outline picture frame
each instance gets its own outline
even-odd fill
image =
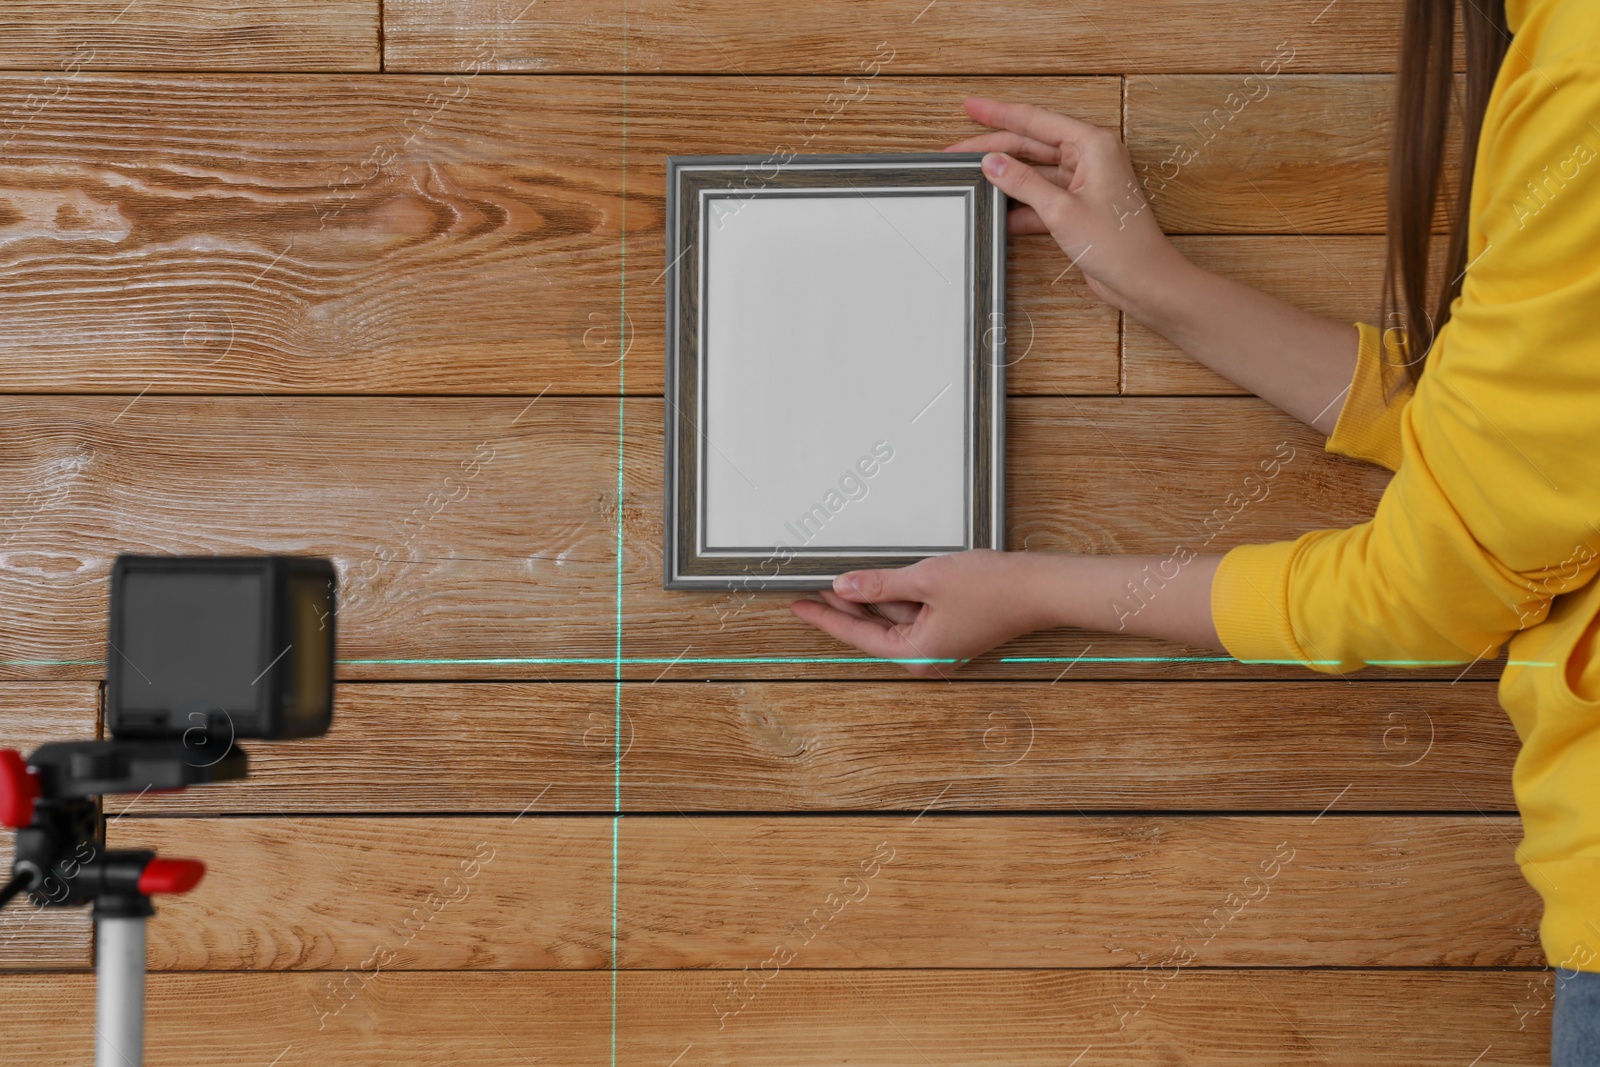
[[[1007,198],[982,175],[980,152],[858,155],[668,157],[666,239],[664,588],[670,589],[826,588],[839,573],[861,568],[902,566],[944,552],[1004,547],[1005,258]]]

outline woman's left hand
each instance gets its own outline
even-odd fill
[[[832,591],[822,590],[822,602],[801,599],[792,605],[793,612],[803,620],[873,656],[903,661],[913,675],[944,678],[965,662],[1017,636],[1056,624],[1042,607],[1038,569],[1042,561],[1037,554],[974,550],[928,558],[902,568],[848,572],[834,580]]]

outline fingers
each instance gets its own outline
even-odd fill
[[[1006,154],[991,152],[983,158],[983,171],[992,183],[1009,197],[1033,208],[1042,221],[1063,215],[1071,202],[1067,192],[1041,175],[1032,167]]]
[[[1049,232],[1048,228],[1032,206],[1024,205],[1010,209],[1008,213],[1008,232],[1012,234],[1041,234]]]
[[[885,617],[873,613],[871,606],[856,603],[846,600],[829,590],[825,589],[818,591],[824,602],[835,609],[865,620],[880,620]]]
[[[1031,169],[1046,181],[1063,189],[1067,188],[1074,173],[1070,170],[1063,170],[1057,166],[1031,165]]]
[[[918,563],[903,568],[854,571],[841,575],[834,580],[833,591],[845,599],[859,603],[881,603],[885,601],[924,601],[926,591]]]
[[[973,119],[985,125],[1018,133],[1037,141],[1061,146],[1078,145],[1101,133],[1103,129],[1092,124],[1031,105],[1004,102],[982,97],[972,96],[964,100],[964,108]]]
[[[829,590],[819,590],[820,597],[830,606],[860,618],[873,620],[886,619],[895,625],[904,625],[913,622],[921,610],[922,604],[910,601],[890,601],[881,603],[863,604],[848,601]]]
[[[1064,189],[1069,188],[1075,176],[1080,154],[1074,147],[1068,145],[1068,151],[1007,132],[977,135],[950,146],[944,151],[987,152],[1000,152],[1037,164],[1034,169],[1048,180]]]
[[[1062,151],[1060,147],[1007,131],[1001,131],[976,135],[946,147],[945,152],[1004,152],[1019,158],[1043,164],[1060,164],[1062,160]]]
[[[1015,158],[1031,161],[1040,165],[1033,167],[1046,180],[1066,189],[1074,176],[1074,166],[1062,161],[1060,149],[1007,133],[995,133],[976,136],[947,147],[944,151],[991,152],[1007,153]]]
[[[798,600],[791,605],[792,612],[804,621],[840,640],[880,659],[911,659],[914,654],[908,651],[904,637],[889,622],[879,619],[861,618],[818,601]]]
[[[1068,189],[1074,174],[1072,170],[1054,166],[1034,164],[1029,164],[1030,168],[1043,180],[1064,190]]]
[[[871,605],[875,610],[896,625],[907,626],[914,622],[921,612],[923,606],[920,602],[904,601],[888,601]]]
[[[912,674],[919,677],[942,677],[966,662],[932,658],[911,635],[914,621],[919,617],[924,604],[902,600],[885,600],[868,606],[846,600],[829,590],[821,590],[824,602],[801,600],[793,602],[790,609],[797,617],[838,639],[880,659],[899,661]],[[862,575],[900,572],[854,572]],[[884,617],[871,613],[873,608]],[[871,585],[870,579],[861,584]]]

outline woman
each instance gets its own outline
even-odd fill
[[[969,98],[968,114],[995,130],[950,147],[985,152],[985,174],[1013,200],[1012,233],[1050,233],[1100,298],[1170,339],[1207,366],[1328,435],[1327,450],[1395,470],[1372,520],[1350,529],[1313,531],[1295,541],[1171,558],[978,551],[937,557],[902,569],[852,572],[795,614],[873,656],[927,660],[912,672],[936,675],[1027,631],[1062,626],[1127,632],[1223,650],[1243,661],[1291,660],[1338,674],[1378,661],[1474,662],[1510,650],[1498,693],[1522,740],[1513,782],[1526,834],[1517,859],[1546,902],[1540,940],[1556,975],[1553,1063],[1600,1065],[1600,582],[1591,581],[1600,567],[1600,10],[1592,0],[1463,0],[1467,78],[1460,108],[1465,137],[1462,173],[1444,174],[1445,129],[1451,106],[1455,0],[1407,0],[1389,200],[1389,251],[1381,329],[1324,319],[1191,265],[1163,236],[1151,211],[1126,209],[1136,176],[1115,133],[1033,107]],[[1430,228],[1440,198],[1453,219],[1441,293],[1428,294]],[[1129,581],[1149,591],[1137,613],[1124,608]]]

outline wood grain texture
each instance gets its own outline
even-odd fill
[[[1012,74],[1100,73],[1252,70],[1283,41],[1291,41],[1307,70],[1386,71],[1394,68],[1399,21],[1394,5],[1379,0],[1346,0],[1329,8],[1324,0],[1246,0],[1222,12],[1197,0],[1161,0],[1130,6],[1107,0],[1079,0],[1067,5],[1043,5],[1014,0],[977,7],[913,0],[863,4],[826,0],[799,7],[769,0],[739,4],[718,0],[545,1],[531,9],[497,0],[390,0],[386,5],[386,57],[389,70],[445,70],[485,47],[493,47],[496,69],[522,72],[827,73],[856,73],[874,55],[890,56],[885,68],[896,74],[934,74],[973,71]]]
[[[621,972],[617,977],[617,1062],[628,1067],[661,1067],[693,1045],[684,1061],[729,1067],[787,1067],[792,1064],[984,1067],[1004,1048],[1005,1062],[1032,1067],[1061,1067],[1081,1055],[1080,1065],[1284,1066],[1313,1059],[1337,1067],[1399,1062],[1426,1067],[1460,1067],[1492,1046],[1495,1064],[1534,1067],[1549,1060],[1548,1013],[1518,1015],[1548,1001],[1548,972],[1192,971],[1143,990],[1146,1006],[1133,1015],[1137,991],[1126,973],[1069,971],[797,971],[785,972],[721,1029],[712,1005],[744,972]],[[148,1063],[209,1067],[292,1067],[430,1067],[443,1061],[494,1067],[527,1067],[531,1063],[580,1067],[610,1060],[611,976],[607,973],[396,973],[377,980],[315,974],[154,974],[149,981]],[[20,1063],[85,1063],[93,1041],[91,976],[0,976],[0,1022]],[[342,1011],[321,1015],[333,981],[350,985]],[[217,1040],[218,1018],[228,1018],[227,1040]]]
[[[1091,293],[1080,271],[1072,265],[1052,238],[1040,234],[1007,237],[1006,389],[1010,395],[1089,395],[1112,391],[1105,388],[1108,375],[1114,383],[1120,374],[1119,336],[1122,316]],[[1112,339],[1109,359],[1105,340]]]
[[[1174,243],[1194,264],[1238,280],[1309,311],[1351,323],[1380,323],[1385,246],[1382,236],[1207,236],[1175,236]],[[1123,393],[1136,395],[1244,395],[1244,391],[1196,361],[1151,330],[1130,319],[1123,329]],[[1435,285],[1441,274],[1446,240],[1435,238],[1433,262]]]
[[[425,393],[661,393],[665,157],[671,154],[935,151],[979,130],[960,109],[969,92],[1028,98],[1112,127],[1121,121],[1117,78],[869,80],[839,107],[834,83],[800,78],[627,80],[600,78],[497,78],[466,72],[446,77],[141,77],[81,74],[70,92],[10,131],[0,122],[7,157],[0,167],[0,347],[10,391]],[[1047,237],[1020,239],[1011,257],[1011,309],[1018,322],[1010,387],[1017,392],[1116,393],[1119,318],[1096,300]],[[0,116],[23,106],[39,77],[0,76]]]
[[[1323,817],[1107,816],[962,817],[935,813],[919,817],[628,816],[619,822],[617,912],[618,964],[636,969],[760,966],[777,944],[791,949],[796,967],[1142,967],[1181,945],[1203,966],[1529,966],[1541,963],[1536,933],[1540,901],[1510,859],[1521,831],[1515,818],[1328,815]],[[612,819],[533,814],[510,818],[122,818],[111,824],[109,844],[204,858],[209,876],[195,891],[165,901],[150,927],[150,964],[154,969],[578,969],[610,966]]]
[[[0,69],[59,70],[66,74],[79,69],[139,70],[376,71],[379,67],[379,5],[377,0],[139,0],[129,3],[109,3],[98,0],[7,0],[0,49]]]
[[[1064,682],[932,686],[909,683],[802,685],[779,683],[624,686],[622,798],[627,810],[804,810],[821,808],[931,810],[1266,809],[1320,811],[1329,797],[1348,786],[1339,810],[1424,808],[1510,810],[1509,773],[1516,741],[1489,685],[1371,682],[1355,691],[1315,682],[1274,684],[1267,693],[1257,683],[1088,683]]]
[[[916,819],[624,819],[619,909],[623,967],[761,966],[778,944],[793,950],[797,967],[1153,966],[1180,943],[1193,951],[1196,965],[1527,965],[1541,962],[1535,933],[1540,900],[1504,859],[1518,838],[1515,820],[1424,818],[1322,818],[1102,817],[960,818],[930,815]]]
[[[96,683],[43,684],[8,682],[0,684],[0,748],[17,749],[25,756],[40,745],[51,741],[92,740],[96,735],[99,693]],[[90,966],[91,923],[86,909],[41,908],[22,896],[0,911],[0,969],[51,968],[78,968]],[[13,857],[12,836],[9,830],[0,836],[0,871],[9,879]]]
[[[937,791],[935,810],[1320,810],[1338,793],[1340,810],[1513,810],[1509,778],[1518,742],[1489,684],[1373,683],[1353,687],[1308,683],[1002,683],[929,687],[920,683],[664,683],[623,685],[619,747],[614,683],[343,684],[337,690],[334,723],[326,738],[250,746],[251,778],[176,794],[107,798],[109,814],[385,812],[520,812],[538,795],[538,813],[611,810],[619,755],[623,811],[921,811]]]
[[[341,582],[340,660],[346,678],[605,678],[615,673],[619,406],[606,399],[174,398],[5,397],[0,417],[11,430],[0,442],[0,506],[34,514],[0,572],[0,611],[17,622],[0,639],[0,660],[13,678],[96,678],[102,673],[107,573],[116,552],[301,553],[333,557]],[[1010,548],[1171,554],[1180,543],[1208,551],[1364,521],[1375,505],[1387,472],[1324,454],[1313,432],[1255,399],[1018,398],[1008,406]],[[630,677],[904,677],[897,664],[869,662],[791,616],[785,594],[667,593],[661,589],[661,401],[640,399],[623,404],[622,604],[624,673]],[[1204,655],[1155,642],[1054,631],[1022,640],[977,662],[969,677],[1056,678],[1079,656],[1073,677],[1306,676],[1302,669],[1202,661],[1125,662],[1115,657]],[[1258,499],[1241,506],[1247,477],[1275,455],[1283,462]],[[1059,656],[1056,663],[1002,662],[1004,656]]]
[[[1386,190],[1393,80],[1385,76],[1302,74],[1296,57],[1271,78],[1258,71],[1249,75],[1130,75],[1126,80],[1126,138],[1141,188],[1168,233],[1354,234],[1383,232],[1386,224]],[[1452,135],[1446,165],[1454,169],[1459,150],[1459,136]],[[1443,205],[1435,225],[1443,228]]]
[[[967,92],[1027,101],[1123,130],[1155,214],[1193,260],[1325,315],[1368,320],[1376,308],[1398,6],[1391,0],[1157,0],[1129,3],[580,0],[10,0],[1,17],[0,190],[0,679],[0,728],[0,747],[94,735],[110,564],[117,552],[316,553],[336,560],[343,596],[337,714],[327,738],[251,746],[251,779],[179,794],[107,798],[110,843],[205,859],[210,873],[193,895],[163,899],[151,927],[150,1065],[885,1065],[1545,1064],[1552,983],[1536,938],[1541,902],[1518,873],[1510,774],[1518,743],[1489,683],[1500,665],[1369,671],[1352,683],[1143,639],[1064,631],[1031,635],[974,662],[954,685],[912,681],[797,622],[785,593],[666,593],[660,589],[664,159],[668,154],[929,151],[977,131],[959,107]],[[1320,437],[1227,384],[1098,301],[1048,237],[1009,244],[1009,548],[1159,554],[1273,540],[1368,518],[1388,474],[1324,454]],[[90,915],[13,906],[1,914],[0,1030],[18,1063],[88,1063],[94,981],[90,965]],[[1267,459],[1281,463],[1264,496],[1242,502]]]
[[[108,845],[120,848],[153,848],[164,855],[200,857],[207,865],[207,878],[192,892],[164,901],[148,932],[151,969],[448,969],[582,969],[610,965],[612,841],[609,818],[539,818],[535,812],[520,818],[379,818],[143,819],[130,815],[108,825]],[[524,806],[536,800],[542,787],[530,781]]]

